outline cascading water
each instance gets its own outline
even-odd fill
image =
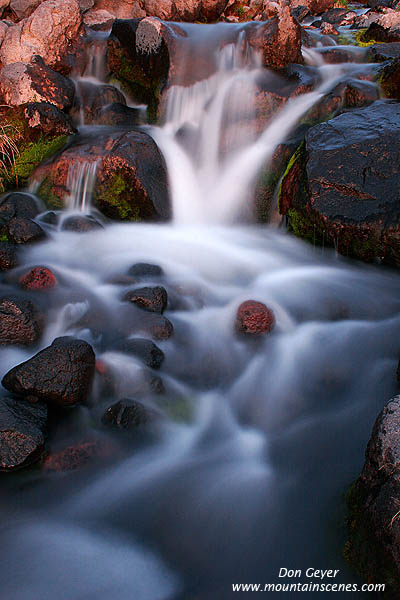
[[[71,164],[68,171],[67,184],[69,192],[67,199],[66,208],[72,211],[84,212],[85,213],[90,212],[92,208],[91,200],[96,177],[96,173],[98,165],[98,160],[90,161],[78,161]]]
[[[261,69],[258,59],[241,40],[220,50],[216,74],[187,88],[171,88],[164,127],[150,129],[166,157],[172,189],[175,225],[119,224],[81,235],[49,228],[49,241],[26,249],[14,279],[30,265],[47,264],[60,280],[47,305],[48,320],[42,344],[47,345],[57,335],[77,335],[93,344],[98,364],[118,375],[116,387],[109,391],[98,373],[89,405],[73,410],[56,432],[60,447],[95,435],[114,447],[115,439],[99,427],[102,413],[115,400],[139,391],[144,406],[163,416],[144,433],[127,434],[108,464],[59,477],[32,472],[29,480],[18,477],[7,479],[0,501],[3,512],[2,544],[7,550],[2,594],[12,600],[146,600],[231,599],[233,582],[281,583],[279,569],[339,569],[335,583],[360,583],[344,562],[340,553],[345,539],[343,493],[358,474],[373,421],[385,401],[393,395],[400,328],[399,307],[400,283],[390,272],[339,260],[332,251],[321,252],[272,228],[234,225],[252,191],[258,171],[302,115],[354,65],[320,66],[321,82],[315,91],[290,101],[262,132],[254,131],[255,89]],[[174,324],[174,337],[157,343],[167,356],[160,372],[166,389],[164,396],[142,391],[148,374],[139,360],[112,347],[116,337],[144,337],[145,315],[138,320],[122,297],[130,287],[125,275],[132,264],[142,262],[161,265],[170,302],[166,315]],[[274,311],[277,323],[274,333],[253,343],[236,336],[234,326],[237,307],[247,298],[266,302]],[[95,175],[95,161],[72,169],[70,208],[88,210],[88,193]],[[0,348],[1,374],[31,356],[31,350]],[[0,281],[0,290],[7,294],[13,278]],[[364,598],[366,593],[355,591],[351,597]],[[152,277],[145,284],[159,284]]]

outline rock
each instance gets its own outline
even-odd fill
[[[164,271],[160,266],[151,264],[143,263],[137,263],[130,267],[128,271],[128,275],[138,279],[157,278],[164,276]]]
[[[149,422],[149,411],[138,401],[127,399],[122,399],[107,409],[102,418],[102,424],[119,429],[130,430],[136,428]]]
[[[40,57],[35,56],[30,63],[17,62],[4,66],[0,74],[0,90],[7,105],[16,106],[33,102],[48,102],[63,110],[71,107],[74,94],[74,86],[72,82],[61,74],[57,73],[47,66]]]
[[[40,4],[44,0],[10,0],[10,8],[12,12],[18,20],[24,19],[30,16]]]
[[[379,91],[377,86],[375,83],[368,81],[362,81],[355,79],[349,79],[346,83],[344,94],[344,104],[345,108],[356,108],[368,105],[379,99]]]
[[[9,4],[10,4],[10,0],[0,0],[0,16],[2,16],[5,9],[8,8]]]
[[[98,132],[95,137],[82,139],[59,155],[51,164],[42,165],[32,174],[32,180],[42,181],[38,193],[47,203],[49,208],[56,209],[61,207],[65,198],[70,194],[68,175],[71,165],[83,162],[97,162],[96,178],[93,193],[93,202],[101,212],[112,219],[129,220],[164,221],[169,219],[171,214],[166,167],[162,154],[152,138],[141,130]]]
[[[227,0],[202,0],[201,5],[201,19],[209,23],[213,22],[218,20],[224,11],[227,4]]]
[[[39,403],[32,404],[23,400],[17,400],[8,397],[0,399],[0,469],[4,471],[9,471],[30,465],[38,460],[41,456],[44,450],[45,434],[47,423],[47,408],[45,404]]]
[[[383,62],[400,57],[400,42],[394,42],[386,44],[386,43],[375,44],[369,47],[367,51],[366,58],[367,62]]]
[[[400,128],[400,104],[378,101],[367,107],[343,114],[327,122],[311,128],[307,134],[305,144],[301,146],[292,158],[281,185],[279,203],[281,214],[287,215],[292,231],[297,235],[314,243],[325,243],[336,247],[340,253],[369,261],[377,258],[391,265],[400,266],[400,248],[399,244],[400,228],[400,174],[397,157],[400,150],[399,134]]]
[[[139,307],[147,311],[162,314],[167,307],[168,297],[166,290],[160,286],[154,287],[144,287],[130,291],[124,296],[124,300],[134,303]]]
[[[400,99],[400,57],[393,61],[383,66],[379,73],[379,80],[380,86],[384,94],[388,98]]]
[[[366,581],[380,581],[386,584],[385,597],[396,599],[400,592],[400,438],[400,396],[395,396],[386,406],[377,418],[367,449],[365,463],[360,477],[349,491],[348,502],[350,513],[350,538],[346,545],[344,555]]]
[[[12,244],[5,242],[0,242],[0,271],[5,271],[10,270],[16,267],[18,263],[16,247]]]
[[[236,332],[257,336],[271,332],[275,326],[275,319],[273,311],[264,304],[260,302],[250,300],[241,304],[237,311],[236,322]]]
[[[43,331],[43,318],[39,311],[32,302],[15,298],[7,297],[0,300],[0,345],[17,345],[28,346],[36,344],[39,341]]]
[[[103,225],[96,220],[90,215],[81,216],[76,215],[67,217],[62,221],[61,229],[65,231],[70,231],[80,233],[85,233],[91,231],[95,231],[100,229],[104,229]]]
[[[400,15],[399,11],[390,10],[379,16],[379,17],[376,21],[372,22],[368,29],[360,37],[360,41],[365,42],[373,41],[389,43],[390,42],[400,42]]]
[[[160,340],[160,341],[169,339],[173,335],[174,331],[173,324],[165,317],[161,315],[153,313],[155,314],[149,314],[149,318],[141,322],[141,325],[138,329],[138,333],[142,333],[144,334],[148,333],[156,340]]]
[[[329,23],[336,26],[345,26],[353,24],[356,16],[356,12],[346,9],[348,8],[333,8],[325,12],[322,16],[322,21]]]
[[[77,0],[47,0],[40,4],[32,14],[26,19],[8,29],[3,43],[0,48],[0,60],[3,66],[13,63],[28,63],[35,54],[45,58],[47,66],[56,67],[61,62],[69,47],[76,38],[82,22],[80,9]]]
[[[31,396],[48,403],[68,407],[85,402],[89,393],[95,371],[95,355],[91,346],[85,341],[69,337],[56,338],[50,346],[41,351],[33,357],[10,370],[3,378],[2,383],[6,389],[22,396]]]
[[[139,338],[132,338],[128,339],[124,339],[117,342],[113,347],[116,350],[134,355],[150,368],[155,369],[159,369],[161,366],[165,358],[164,354],[151,340]]]
[[[297,6],[292,9],[291,10],[292,16],[300,23],[306,18],[311,15],[310,14],[310,10],[307,6],[299,5],[301,6]]]
[[[105,10],[107,11],[119,19],[123,19],[142,18],[146,16],[146,12],[143,5],[145,0],[121,0],[117,2],[114,0],[96,0],[96,10]]]
[[[47,290],[53,288],[57,286],[57,280],[51,270],[46,267],[36,266],[28,272],[21,276],[19,280],[21,287],[27,290],[33,291],[40,290]]]
[[[90,28],[94,30],[101,31],[107,31],[111,29],[113,24],[115,20],[115,16],[106,10],[99,9],[101,10],[90,10],[84,15],[83,20],[85,25]]]
[[[108,451],[96,441],[84,441],[74,445],[69,446],[58,452],[47,455],[43,462],[43,470],[47,471],[64,472],[76,470],[85,466],[94,459],[99,458],[104,458],[108,456]]]
[[[77,118],[81,114],[85,124],[97,123],[100,112],[102,108],[110,104],[115,103],[126,104],[125,98],[121,92],[114,86],[110,85],[100,85],[84,80],[76,83],[77,87],[73,112]]]
[[[8,160],[6,157],[7,151],[5,147],[5,154],[3,159],[7,167],[0,172],[0,183],[4,189],[8,189],[26,185],[31,172],[44,160],[52,156],[65,145],[69,135],[74,129],[68,116],[54,106],[43,103],[32,103],[16,107],[0,106],[0,119],[11,144],[8,150]]]
[[[42,135],[53,137],[56,136],[70,136],[77,132],[72,122],[71,117],[63,112],[52,103],[44,102],[28,103],[24,108],[24,115],[28,126],[31,131],[39,130]]]
[[[143,109],[133,108],[120,103],[112,103],[100,109],[97,119],[97,124],[101,125],[120,126],[136,126],[145,123],[145,112]]]
[[[39,211],[35,201],[31,195],[26,193],[13,193],[3,197],[0,201],[0,232],[10,243],[19,244],[33,242],[44,239],[47,236],[40,226],[32,220],[37,215]]]
[[[339,32],[333,24],[324,22],[321,25],[320,30],[323,35],[337,35],[340,33]]]
[[[95,0],[78,0],[79,6],[82,13],[86,13],[89,10],[93,8],[95,4]]]
[[[292,9],[301,6],[306,6],[309,10],[312,15],[320,15],[333,8],[334,4],[335,4],[335,0],[291,0],[290,5]]]

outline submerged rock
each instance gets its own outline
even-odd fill
[[[5,242],[0,242],[0,271],[5,271],[10,270],[16,267],[18,263],[17,257],[17,253],[15,245]]]
[[[143,404],[137,401],[128,399],[122,399],[107,409],[102,418],[102,424],[119,429],[130,430],[145,424],[149,421],[150,414]]]
[[[235,326],[238,333],[253,335],[257,336],[271,332],[275,326],[275,317],[273,311],[264,304],[260,302],[250,300],[241,304],[237,311],[236,322]]]
[[[130,291],[124,296],[124,300],[134,303],[139,307],[147,311],[162,314],[166,308],[168,303],[168,295],[164,287],[158,286],[153,287],[146,287],[137,289]]]
[[[111,104],[118,103],[123,105],[126,104],[125,97],[115,86],[105,84],[99,85],[85,80],[76,82],[77,91],[74,102],[73,113],[75,116],[82,115],[85,124],[97,123],[101,114],[101,109]]]
[[[348,502],[350,513],[350,538],[345,547],[345,556],[365,580],[386,583],[385,597],[396,599],[400,593],[400,396],[396,396],[386,406],[378,417],[368,444],[365,463],[361,475],[348,493]]]
[[[164,361],[165,357],[164,353],[150,340],[142,338],[131,338],[129,339],[121,340],[113,346],[115,350],[119,350],[125,353],[133,354],[145,363],[149,367],[155,369],[159,369]]]
[[[95,137],[83,138],[60,154],[52,163],[40,166],[32,175],[32,180],[38,180],[42,182],[37,194],[44,199],[50,208],[56,209],[61,207],[65,198],[70,194],[68,175],[72,164],[78,165],[85,162],[97,164],[93,195],[93,202],[103,214],[113,219],[137,221],[164,221],[170,218],[171,212],[166,167],[164,159],[154,140],[144,132],[136,129],[128,131],[122,130],[98,133]]]
[[[128,271],[128,275],[138,279],[157,278],[164,276],[164,271],[160,266],[151,264],[143,263],[137,263],[130,267]]]
[[[5,388],[19,395],[34,397],[51,404],[68,407],[85,401],[90,391],[95,369],[95,355],[91,346],[85,341],[69,337],[62,337],[56,339],[53,343],[30,359],[13,368],[4,376],[2,383]]]
[[[0,345],[20,345],[27,346],[35,344],[39,341],[43,330],[43,318],[39,311],[32,302],[9,297],[7,298],[2,298],[0,302]]]
[[[45,436],[45,432],[47,424],[47,408],[45,404],[39,403],[32,404],[26,401],[7,397],[0,398],[0,469],[8,471],[20,468],[31,464],[37,461],[41,456],[44,450]]]
[[[336,247],[340,253],[369,261],[377,258],[392,265],[400,266],[400,172],[397,159],[400,148],[400,104],[378,101],[367,107],[344,114],[310,129],[306,136],[306,140],[293,155],[281,184],[279,202],[280,212],[288,217],[291,230],[297,235],[314,243],[325,243]]]
[[[52,452],[46,456],[43,462],[43,470],[47,471],[64,472],[76,470],[85,466],[94,459],[99,458],[105,458],[109,454],[106,448],[104,448],[98,441],[84,441],[74,445],[69,446],[55,453]]]
[[[46,235],[42,228],[36,223],[33,220],[39,211],[34,199],[30,194],[24,193],[13,193],[3,197],[0,201],[0,233],[4,239],[14,244],[30,243],[44,239]]]
[[[90,215],[78,216],[80,215],[76,215],[65,218],[62,222],[61,230],[66,231],[70,231],[78,233],[83,233],[91,231],[95,231],[104,228],[102,224]]]
[[[46,267],[38,266],[32,269],[28,272],[21,276],[19,282],[22,288],[32,291],[39,290],[45,290],[53,288],[57,286],[57,280],[51,270]]]

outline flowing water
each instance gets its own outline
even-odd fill
[[[98,373],[88,406],[77,408],[60,423],[51,441],[55,448],[95,436],[112,445],[118,443],[99,425],[102,412],[117,399],[139,393],[142,403],[165,416],[146,431],[119,437],[117,457],[104,464],[73,473],[45,475],[36,470],[7,477],[0,500],[3,515],[2,546],[8,548],[2,568],[2,596],[8,600],[197,600],[233,598],[232,583],[288,583],[278,578],[279,568],[341,570],[334,583],[360,583],[343,561],[342,550],[346,538],[344,494],[362,467],[365,447],[376,415],[396,390],[395,376],[400,334],[400,280],[391,270],[358,264],[337,257],[333,251],[316,249],[272,227],[238,223],[252,194],[258,172],[305,112],[357,65],[324,66],[312,52],[307,57],[320,65],[320,83],[315,91],[289,102],[261,133],[254,132],[254,88],[261,71],[259,60],[240,44],[217,51],[217,73],[189,88],[171,88],[163,127],[149,129],[165,155],[172,189],[175,223],[162,225],[116,224],[82,235],[49,228],[49,241],[23,250],[23,265],[0,284],[2,293],[12,291],[11,285],[29,265],[44,264],[55,272],[60,284],[44,301],[49,319],[41,347],[63,334],[76,335],[92,343],[98,360],[116,375],[115,389],[106,391]],[[143,317],[120,299],[129,287],[122,277],[138,261],[161,265],[170,302],[166,315],[174,323],[174,337],[158,343],[167,356],[160,372],[166,389],[164,396],[145,391],[146,375],[140,362],[112,348],[112,336],[143,336]],[[234,334],[235,313],[241,302],[248,299],[263,301],[276,312],[276,331],[261,340],[247,341]],[[74,172],[69,209],[88,211],[87,197],[96,170]],[[1,374],[32,354],[28,350],[0,349]],[[354,592],[351,597],[367,597],[368,593]]]

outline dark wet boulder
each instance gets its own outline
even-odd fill
[[[265,334],[271,332],[275,326],[275,317],[273,311],[263,303],[252,300],[242,302],[237,311],[235,327],[238,333],[256,336]]]
[[[47,408],[45,404],[40,402],[32,404],[26,401],[3,396],[0,400],[0,470],[9,471],[27,466],[37,461],[43,455],[45,440],[45,433],[47,425]]]
[[[101,125],[118,126],[136,126],[145,123],[145,111],[142,109],[129,107],[124,104],[118,102],[116,103],[112,103],[101,108],[97,117],[97,124]]]
[[[385,62],[389,60],[395,59],[400,57],[400,42],[395,42],[391,43],[383,43],[371,45],[368,49],[366,55],[366,60],[369,62]]]
[[[102,224],[90,215],[74,215],[64,218],[61,225],[61,230],[65,231],[69,231],[79,233],[83,233],[91,231],[95,231],[104,228]]]
[[[161,349],[159,348],[150,340],[142,338],[129,338],[131,339],[119,340],[113,347],[114,349],[122,352],[131,354],[138,358],[149,367],[155,369],[159,369],[164,361],[165,356]]]
[[[17,251],[15,245],[5,242],[0,242],[0,271],[5,271],[10,270],[16,267],[18,263],[17,255]]]
[[[310,129],[306,136],[305,144],[301,145],[291,159],[280,188],[279,200],[280,212],[287,216],[290,228],[295,234],[314,243],[323,243],[335,246],[340,253],[368,261],[378,259],[395,266],[400,266],[400,171],[398,160],[400,149],[400,104],[380,100],[367,107],[346,113]]]
[[[294,18],[300,23],[307,17],[310,16],[310,11],[308,7],[306,6],[301,5],[295,7],[291,9],[291,13]]]
[[[146,263],[137,263],[130,267],[128,271],[128,275],[138,279],[158,278],[164,276],[164,271],[160,266]]]
[[[76,470],[86,466],[95,459],[104,458],[108,457],[110,453],[110,448],[108,448],[97,441],[83,441],[65,448],[56,452],[50,452],[45,458],[42,466],[44,471],[55,472],[66,472]]]
[[[400,396],[396,396],[386,406],[378,417],[368,444],[364,466],[360,476],[348,493],[349,519],[349,539],[345,548],[345,557],[366,581],[382,582],[386,584],[385,597],[396,599],[400,594],[400,417]]]
[[[379,89],[375,83],[366,80],[364,81],[356,79],[351,79],[346,82],[346,86],[344,92],[344,108],[356,108],[366,106],[379,99]]]
[[[43,318],[39,311],[32,302],[9,297],[7,298],[2,298],[0,302],[0,345],[17,345],[28,346],[36,344],[40,339],[43,329]]]
[[[162,314],[166,308],[168,303],[168,295],[164,287],[158,286],[153,287],[145,287],[132,290],[126,293],[123,300],[130,302],[147,311]]]
[[[46,235],[42,228],[36,223],[33,220],[39,211],[36,201],[29,193],[13,193],[3,197],[0,201],[0,233],[7,241],[16,244],[20,244],[38,241],[45,239]]]
[[[339,35],[339,32],[335,25],[332,24],[328,22],[321,22],[320,26],[320,30],[321,34],[326,35]]]
[[[10,106],[17,106],[29,103],[38,103],[43,102],[52,104],[62,110],[71,108],[75,91],[74,86],[72,81],[48,67],[40,56],[34,56],[30,63],[18,62],[12,63],[4,66],[0,73],[0,90],[6,104]]]
[[[166,340],[170,338],[174,334],[174,329],[173,325],[169,319],[162,315],[154,313],[153,314],[149,313],[148,317],[145,319],[143,319],[137,329],[137,333],[149,334],[156,340]]]
[[[400,13],[397,11],[388,9],[375,20],[370,25],[366,31],[360,35],[360,41],[365,42],[382,42],[386,43],[393,42],[400,42]]]
[[[126,399],[122,399],[108,408],[102,418],[102,423],[109,427],[126,430],[131,430],[147,423],[151,420],[152,413],[141,403],[135,400]]]
[[[72,406],[85,401],[90,391],[95,369],[95,355],[91,346],[85,341],[70,337],[62,337],[56,339],[50,346],[41,351],[33,357],[10,370],[3,378],[2,383],[4,387],[18,395],[34,397],[45,402],[65,407]]]
[[[138,129],[128,131],[124,130],[99,132],[95,136],[80,138],[75,144],[64,151],[50,164],[44,164],[33,173],[32,179],[41,181],[38,193],[50,208],[56,209],[62,207],[64,199],[71,193],[69,173],[72,165],[79,165],[83,163],[97,163],[93,194],[93,202],[104,215],[113,219],[136,221],[164,221],[170,219],[171,211],[166,167],[164,159],[154,140],[146,133]]]
[[[21,276],[19,280],[20,286],[24,289],[32,291],[43,290],[47,290],[53,288],[57,286],[57,280],[55,276],[49,268],[41,266],[36,266],[29,271],[25,273]]]
[[[71,117],[51,103],[47,102],[36,102],[27,104],[24,108],[24,116],[28,126],[33,132],[36,128],[42,136],[70,136],[77,132],[73,124]]]
[[[346,9],[348,8],[333,8],[325,12],[322,16],[322,21],[337,26],[344,26],[353,24],[356,16],[356,12]]]

